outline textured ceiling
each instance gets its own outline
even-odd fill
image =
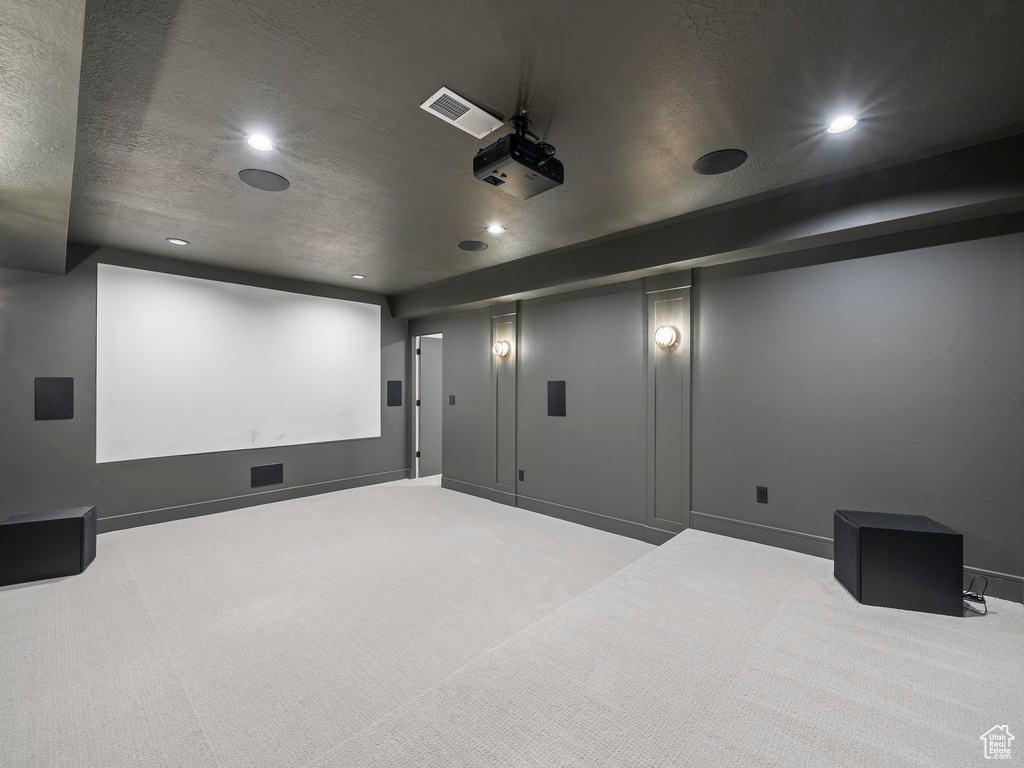
[[[76,137],[76,123],[85,0],[1,0],[0,5],[0,266],[62,274],[65,270],[69,210]]]
[[[397,0],[362,2],[259,0],[88,0],[70,239],[152,252],[250,270],[345,285],[353,271],[369,276],[359,287],[391,294],[461,273],[616,232],[839,171],[1000,131],[1024,122],[1024,3],[1007,0],[864,0],[854,3],[788,0],[678,2],[530,0]],[[417,108],[442,84],[506,117],[522,104],[566,166],[566,185],[523,202],[473,179],[470,162],[477,149],[502,135],[500,130],[481,142]],[[751,157],[738,171],[718,177],[699,176],[690,169],[697,156],[724,147],[742,147]],[[237,171],[257,166],[285,175],[293,186],[283,193],[258,192],[239,182]],[[848,134],[828,135],[821,130],[841,110],[856,113],[862,122]],[[241,137],[256,128],[273,135],[280,148],[268,154],[252,150]],[[484,239],[492,247],[478,254],[460,251],[457,242]],[[509,229],[502,237],[483,233],[492,220]],[[169,235],[192,241],[186,250],[163,243]]]

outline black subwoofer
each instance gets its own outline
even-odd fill
[[[961,534],[924,516],[837,510],[834,514],[834,576],[862,604],[957,616],[963,616],[963,539]]]
[[[73,575],[82,573],[95,557],[96,549],[97,520],[95,507],[83,507],[14,516],[0,522],[0,586]]]

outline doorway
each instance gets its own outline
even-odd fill
[[[443,396],[442,379],[443,335],[437,334],[416,336],[416,420],[416,477],[427,477],[442,474],[442,400]]]

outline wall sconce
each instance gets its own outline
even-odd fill
[[[511,345],[509,341],[501,340],[503,341],[496,341],[493,345],[492,350],[494,355],[500,357],[504,357],[508,356],[511,350]]]
[[[665,348],[669,348],[673,346],[677,343],[679,338],[678,331],[673,326],[661,326],[656,331],[654,337],[656,344],[660,347]]]

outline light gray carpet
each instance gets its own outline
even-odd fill
[[[648,552],[650,545],[440,489],[435,481],[379,485],[99,536],[97,559],[82,576],[0,590],[0,766],[136,768],[155,766],[296,766],[312,761],[488,650]]]
[[[860,606],[833,580],[829,561],[696,531],[687,531],[469,664],[455,674],[312,763],[316,766],[466,766],[607,767],[820,766],[964,766],[985,764],[980,736],[995,724],[1007,724],[1024,737],[1024,605],[993,600],[988,617],[954,618]]]
[[[645,766],[964,766],[984,763],[980,735],[997,723],[1024,732],[1024,606],[993,600],[989,617],[959,619],[860,606],[831,578],[831,562],[691,530],[658,548],[424,485],[402,482],[104,535],[98,561],[81,577],[0,591],[0,753],[3,766],[267,766],[291,768],[434,766]]]

